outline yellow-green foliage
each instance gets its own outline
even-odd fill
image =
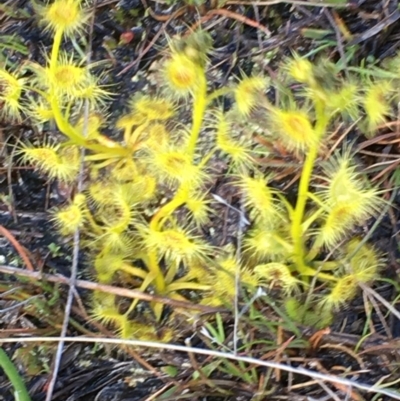
[[[44,66],[29,62],[30,80],[16,71],[0,70],[1,96],[4,117],[13,120],[29,117],[33,123],[42,124],[53,120],[66,140],[60,143],[26,144],[21,151],[24,161],[33,164],[50,178],[70,182],[77,180],[81,162],[85,162],[85,190],[74,198],[68,206],[54,212],[52,218],[63,235],[71,235],[77,228],[83,232],[94,278],[101,283],[125,285],[180,300],[196,290],[205,304],[231,303],[235,294],[235,274],[241,274],[241,285],[253,288],[259,285],[281,288],[286,295],[307,291],[311,276],[315,276],[326,289],[312,299],[327,313],[353,297],[359,282],[369,282],[376,278],[383,260],[371,246],[349,238],[355,228],[376,214],[382,201],[378,189],[371,185],[352,158],[351,148],[335,154],[320,166],[316,159],[324,154],[328,134],[333,127],[360,117],[368,135],[390,115],[389,99],[393,96],[393,80],[370,79],[367,86],[356,76],[345,80],[334,64],[324,60],[314,64],[297,56],[285,63],[275,86],[280,103],[272,105],[266,95],[271,84],[266,77],[244,77],[226,87],[212,91],[207,81],[207,53],[210,49],[208,36],[201,32],[172,43],[160,77],[166,86],[156,94],[134,94],[125,115],[118,120],[115,129],[118,139],[111,139],[101,133],[103,106],[110,98],[110,92],[99,85],[100,80],[77,54],[66,55],[61,49],[62,41],[82,32],[89,15],[79,0],[57,0],[47,5],[38,6],[40,21],[53,37],[53,46]],[[212,184],[214,158],[224,161],[251,223],[244,235],[240,256],[232,249],[216,249],[204,238],[200,229],[212,217],[213,199],[207,192]],[[255,133],[295,154],[301,171],[296,201],[292,204],[274,180],[274,171],[267,171],[256,162],[258,158],[268,159],[271,152],[254,140]],[[130,320],[138,302],[127,305],[112,296],[93,296],[93,315],[104,322],[112,324],[124,338],[147,331]],[[223,112],[217,103],[221,95],[232,97],[234,103],[231,111]],[[155,315],[160,320],[163,306],[152,304]],[[191,121],[186,121],[181,112],[189,107],[192,113]],[[81,160],[82,147],[86,153]]]

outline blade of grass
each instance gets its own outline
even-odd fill
[[[10,359],[5,351],[0,346],[0,366],[4,371],[6,375],[10,381],[14,389],[14,396],[16,401],[32,401],[27,390],[24,382],[18,372],[16,368]]]

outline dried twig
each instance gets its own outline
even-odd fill
[[[400,400],[400,392],[377,386],[372,386],[356,381],[350,380],[330,374],[326,374],[306,369],[269,361],[263,361],[255,358],[236,355],[202,348],[188,347],[180,345],[146,341],[117,339],[105,338],[71,337],[32,337],[30,338],[13,338],[1,339],[0,342],[5,343],[36,342],[40,343],[47,342],[57,342],[61,341],[66,342],[100,343],[107,344],[128,345],[145,348],[153,348],[163,350],[190,353],[210,356],[242,362],[274,369],[280,369],[284,371],[306,376],[317,380],[321,380],[329,382],[335,385],[340,385],[349,389],[356,388],[371,393],[375,393],[388,396],[395,400]]]
[[[33,272],[34,270],[33,266],[28,257],[26,251],[10,232],[10,231],[1,225],[0,226],[0,235],[2,235],[8,239],[8,240],[14,247],[20,256],[23,260],[26,266],[29,271]]]
[[[196,310],[205,313],[216,313],[226,312],[229,310],[222,308],[214,308],[209,306],[171,299],[171,298],[150,294],[137,290],[133,290],[82,280],[75,280],[75,286],[77,287],[114,294],[123,297],[151,302],[157,302],[177,308]],[[9,266],[0,265],[0,272],[6,274],[15,275],[28,278],[63,284],[70,285],[70,279],[61,275],[44,274],[39,272],[31,272],[21,269]]]
[[[362,283],[359,283],[359,286],[369,295],[373,297],[380,302],[385,306],[387,310],[391,312],[396,318],[400,320],[400,312],[392,305],[386,300],[378,293],[374,290],[368,286]]]
[[[344,8],[349,8],[350,4],[342,4],[317,1],[305,0],[262,0],[258,1],[250,0],[252,1],[234,0],[228,0],[226,5],[237,5],[250,6],[254,5],[261,6],[265,6],[281,4],[285,4],[300,5],[307,6],[326,7],[339,8],[337,7]]]
[[[269,37],[272,35],[271,31],[267,27],[256,21],[246,17],[238,13],[225,9],[214,9],[209,11],[191,26],[189,32],[193,32],[195,30],[203,23],[207,21],[213,17],[213,16],[218,15],[238,21],[246,25],[248,25],[262,31]]]

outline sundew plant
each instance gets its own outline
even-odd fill
[[[151,292],[178,300],[194,300],[209,305],[231,305],[235,296],[235,274],[239,274],[243,291],[252,291],[259,286],[279,289],[291,315],[298,314],[301,294],[309,294],[311,279],[316,280],[322,290],[311,292],[311,307],[325,317],[355,296],[359,283],[373,282],[385,262],[379,252],[353,235],[356,228],[378,213],[383,200],[382,191],[371,183],[354,160],[352,146],[345,146],[325,160],[329,134],[340,124],[345,127],[356,124],[367,135],[372,135],[390,114],[398,71],[386,71],[385,78],[367,78],[358,74],[346,78],[335,64],[324,58],[313,63],[296,55],[282,63],[275,82],[264,76],[240,77],[225,87],[214,89],[207,76],[212,39],[201,31],[171,42],[158,78],[164,87],[154,94],[134,93],[124,113],[117,121],[112,138],[103,133],[107,104],[113,100],[112,87],[102,87],[102,80],[78,53],[64,52],[63,44],[84,33],[89,20],[89,11],[80,0],[57,0],[46,4],[35,4],[38,20],[54,41],[43,66],[30,61],[15,70],[0,68],[2,118],[11,122],[26,119],[39,128],[54,123],[64,140],[22,145],[19,152],[24,163],[33,165],[44,176],[72,185],[77,179],[81,163],[85,165],[84,190],[76,194],[69,204],[53,211],[51,217],[61,235],[69,237],[77,230],[81,231],[89,268],[95,281]],[[214,198],[209,194],[216,176],[213,164],[217,160],[226,164],[226,179],[237,189],[249,224],[244,231],[240,252],[230,247],[217,249],[204,235],[202,230],[213,217]],[[92,315],[112,327],[123,337],[157,338],[161,335],[152,327],[134,319],[143,312],[137,300],[123,302],[114,295],[95,292],[93,296]],[[276,170],[264,163],[280,150],[298,160],[299,181],[290,194],[281,190]],[[153,318],[159,321],[163,315],[163,305],[155,302],[150,305]],[[232,107],[226,111],[220,105],[223,96],[232,99]],[[160,337],[168,341],[172,332],[165,330]],[[180,117],[189,109],[191,119]],[[272,87],[277,98],[271,102]]]

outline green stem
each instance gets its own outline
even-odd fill
[[[154,280],[155,278],[153,274],[149,273],[148,273],[144,279],[141,285],[138,289],[139,291],[144,292]],[[128,318],[130,314],[136,307],[139,301],[139,298],[137,298],[132,301],[130,306],[126,312],[124,314],[125,317]],[[161,273],[161,272],[157,274],[159,275],[161,274],[162,279],[163,277]],[[165,293],[165,289],[164,289],[162,293]],[[157,270],[158,268],[158,263],[157,265]],[[157,320],[159,321],[159,317]],[[161,317],[161,316],[162,315],[158,316]]]
[[[70,139],[73,144],[92,150],[98,153],[103,152],[107,154],[111,154],[122,157],[126,156],[130,153],[128,150],[120,146],[116,146],[115,148],[111,148],[104,146],[89,143],[84,136],[81,135],[67,120],[64,116],[59,104],[57,96],[55,92],[55,88],[51,86],[47,100],[52,110],[58,129],[66,136]],[[54,74],[58,64],[58,60],[63,34],[63,30],[57,30],[54,35],[49,67],[50,73]]]
[[[204,73],[199,78],[199,87],[193,99],[192,129],[191,130],[187,151],[193,159],[197,142],[201,129],[203,120],[206,109],[207,103],[207,83],[206,78]]]
[[[302,225],[306,204],[309,185],[314,165],[318,152],[318,144],[316,143],[310,148],[305,161],[301,175],[296,206],[293,215],[291,230],[291,234],[294,247],[294,259],[298,270],[300,274],[306,274],[308,268],[304,262],[305,257],[304,253],[303,234]]]
[[[186,202],[188,189],[181,186],[177,191],[174,197],[167,203],[158,210],[153,216],[150,223],[150,228],[153,230],[160,230],[160,223],[162,219],[172,214],[175,210]]]
[[[62,40],[63,35],[63,31],[62,29],[58,29],[54,34],[53,43],[50,61],[50,72],[54,72],[58,62],[58,58]]]
[[[166,285],[164,276],[159,266],[156,253],[155,251],[150,251],[148,254],[148,260],[146,264],[147,267],[152,277],[153,275],[154,277],[154,283],[158,294],[164,294],[166,289]]]
[[[199,87],[193,98],[192,126],[188,143],[187,152],[193,160],[198,138],[200,133],[207,104],[207,83],[205,75],[204,73],[199,79]],[[186,202],[187,196],[187,188],[181,185],[174,197],[155,214],[151,220],[150,225],[151,229],[159,229],[159,222],[165,217],[170,215],[179,207]]]
[[[308,268],[307,272],[306,272],[305,276],[310,276],[315,277],[313,276],[318,276],[319,279],[326,281],[331,281],[335,282],[338,281],[338,278],[330,274],[325,273],[321,272],[316,269]]]
[[[302,222],[303,222],[311,177],[314,167],[315,161],[318,155],[318,152],[321,139],[324,135],[329,121],[329,118],[323,105],[319,102],[315,104],[316,118],[315,134],[317,139],[308,151],[301,175],[296,206],[293,214],[291,228],[291,233],[294,249],[294,261],[299,273],[305,275],[313,275],[316,271],[305,264],[305,253]]]
[[[311,248],[306,257],[307,260],[310,261],[314,260],[318,255],[320,252],[323,245],[323,241],[321,236],[319,234],[314,241],[313,246],[312,244]]]
[[[48,101],[51,107],[58,129],[77,145],[84,145],[85,139],[75,131],[71,125],[67,122],[63,115],[61,111],[55,91],[54,85],[51,85],[48,98]],[[63,34],[63,29],[57,29],[54,35],[52,48],[49,67],[50,73],[54,76],[58,64],[58,60]]]
[[[6,375],[10,381],[14,389],[14,395],[15,401],[32,401],[27,390],[25,384],[22,379],[17,370],[5,351],[0,346],[0,366],[4,371]]]
[[[194,282],[175,282],[168,285],[168,292],[173,292],[181,290],[193,290],[208,291],[212,290],[212,286]]]
[[[85,216],[89,223],[94,233],[99,236],[103,234],[103,230],[102,229],[95,221],[90,211],[86,206],[85,209]]]
[[[200,133],[207,104],[207,82],[205,74],[204,72],[199,78],[199,87],[193,97],[193,102],[192,125],[187,150],[188,153],[193,162],[195,152],[198,138]],[[189,189],[181,184],[174,197],[157,212],[152,218],[150,222],[150,228],[153,230],[160,230],[162,224],[162,220],[173,213],[176,209],[186,202],[188,190]],[[150,251],[148,255],[148,263],[146,264],[151,274],[155,275],[155,285],[158,293],[164,293],[166,289],[166,285],[165,278],[160,269],[155,251]]]
[[[148,273],[147,273],[143,270],[139,268],[132,266],[131,265],[127,263],[123,263],[120,267],[120,270],[131,275],[135,277],[139,277],[140,278],[145,279]]]
[[[232,92],[232,88],[224,87],[220,88],[215,90],[207,96],[207,104],[211,103],[214,99],[218,98],[218,97],[226,95]]]

